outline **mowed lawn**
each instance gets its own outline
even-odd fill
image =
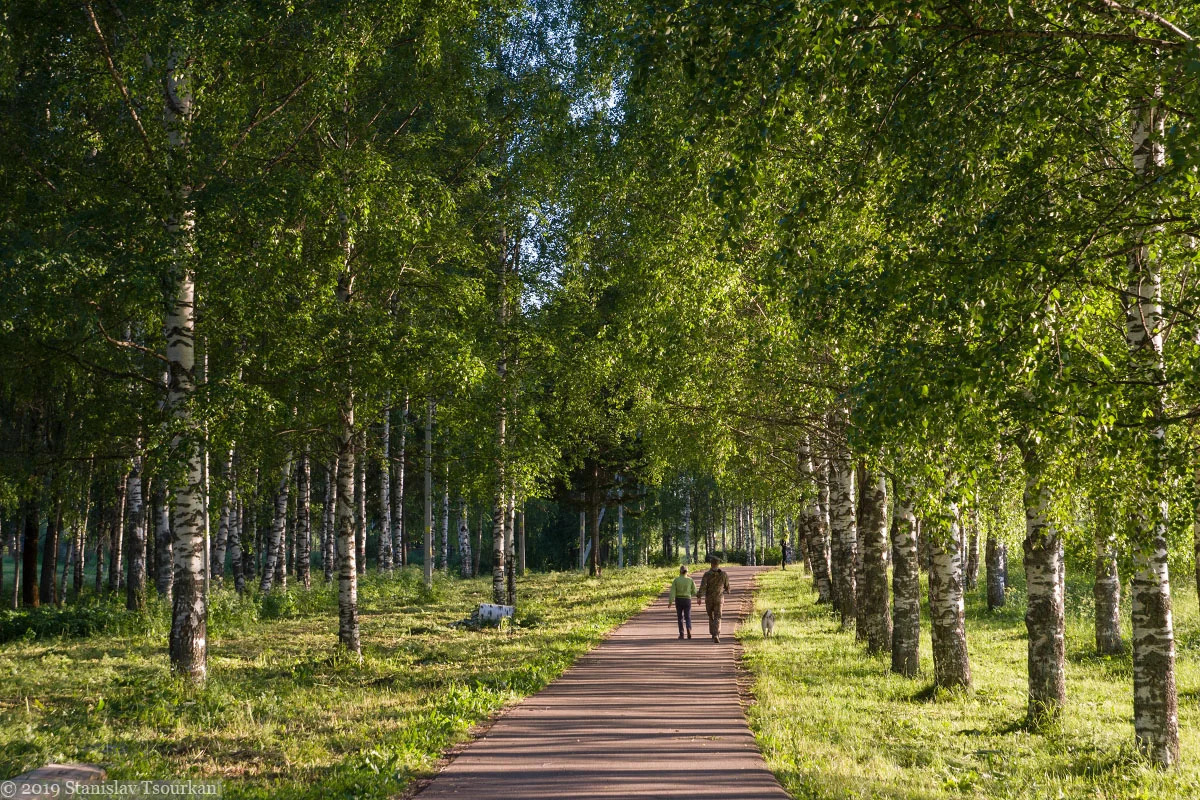
[[[216,594],[210,620],[209,683],[201,690],[192,689],[170,676],[166,657],[167,609],[159,607],[142,619],[125,622],[122,633],[107,632],[79,638],[25,638],[0,645],[0,779],[51,761],[71,760],[103,764],[113,778],[221,777],[228,797],[322,798],[395,796],[432,771],[445,748],[468,737],[468,729],[507,705],[545,686],[617,625],[639,610],[670,581],[670,571],[641,568],[612,570],[599,580],[572,573],[538,574],[519,580],[519,623],[510,631],[475,631],[449,626],[490,596],[490,579],[463,581],[439,576],[432,594],[422,591],[418,570],[410,569],[390,579],[372,576],[359,583],[364,662],[360,665],[336,654],[336,601],[333,587],[295,590],[266,599],[240,598],[225,589]]]
[[[1067,709],[1060,725],[1041,733],[1025,728],[1026,668],[1023,579],[1018,562],[1013,569],[1007,609],[989,613],[981,588],[967,597],[967,637],[975,688],[968,693],[934,693],[928,619],[922,618],[922,676],[912,681],[889,673],[890,657],[870,657],[815,600],[810,578],[797,568],[760,575],[756,610],[783,609],[774,640],[764,641],[755,616],[740,632],[754,680],[754,702],[747,714],[769,765],[795,798],[1086,798],[1090,800],[1200,798],[1200,615],[1189,575],[1175,576],[1174,602],[1178,658],[1177,672],[1183,765],[1165,774],[1142,766],[1133,747],[1131,657],[1101,658],[1094,656],[1091,585],[1085,576],[1072,576],[1067,595]],[[1128,600],[1124,610],[1128,643]]]

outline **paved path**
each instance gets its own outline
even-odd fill
[[[510,710],[485,735],[471,744],[418,795],[418,800],[564,800],[678,798],[689,800],[789,800],[760,756],[739,702],[734,634],[740,618],[752,608],[751,591],[755,568],[729,567],[731,591],[725,602],[722,644],[714,644],[708,635],[706,615],[693,604],[694,639],[678,641],[673,610],[667,608],[665,592],[648,608],[624,624],[549,687]]]

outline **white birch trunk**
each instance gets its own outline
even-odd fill
[[[365,574],[367,565],[367,550],[366,546],[367,532],[366,475],[366,431],[364,430],[358,438],[358,456],[356,462],[356,477],[354,497],[356,509],[356,545],[357,549],[356,566],[359,575]]]
[[[1026,536],[1023,544],[1028,597],[1025,619],[1028,635],[1028,718],[1031,725],[1036,726],[1059,719],[1066,700],[1065,661],[1065,631],[1063,544],[1058,532],[1048,516],[1050,493],[1043,481],[1040,462],[1030,441],[1022,445],[1027,480],[1023,496],[1026,524]]]
[[[830,463],[831,490],[830,503],[830,517],[832,536],[834,546],[832,562],[835,603],[843,629],[850,629],[855,622],[857,604],[855,578],[855,567],[857,556],[857,525],[855,503],[855,471],[848,453],[840,449]]]
[[[961,557],[962,530],[957,504],[949,503],[949,520],[942,526],[927,525],[931,558],[929,577],[929,598],[935,685],[944,688],[971,688],[971,674],[965,634],[965,606],[963,588],[963,565]]]
[[[469,530],[468,511],[466,501],[459,498],[458,546],[460,557],[460,575],[464,578],[472,578],[472,554]]]
[[[885,476],[880,472],[866,470],[864,474],[863,507],[859,523],[863,546],[863,584],[861,588],[861,602],[864,633],[869,653],[881,653],[891,650],[892,622],[888,600],[888,573],[887,554],[889,549],[887,495]]]
[[[311,515],[311,465],[307,444],[298,465],[297,488],[297,525],[294,533],[295,539],[295,574],[305,589],[311,588],[311,548],[312,538]]]
[[[399,440],[398,446],[399,452],[396,468],[396,500],[394,505],[393,532],[393,563],[400,568],[408,564],[408,544],[405,529],[405,476],[408,417],[410,409],[409,394],[405,392],[404,403],[400,417]]]
[[[337,464],[336,543],[338,576],[339,644],[354,655],[361,656],[361,649],[357,603],[357,581],[355,531],[354,486],[356,471],[353,395],[348,395],[342,410],[342,431],[339,437],[339,448]]]
[[[824,479],[815,472],[809,441],[801,441],[798,458],[802,480],[813,483],[814,489],[813,498],[803,508],[800,519],[801,535],[805,540],[812,573],[814,589],[818,592],[818,604],[831,603],[831,588],[830,565],[826,543],[827,532],[820,502],[820,484]]]
[[[336,560],[337,516],[337,492],[339,468],[339,461],[336,455],[332,463],[326,467],[325,505],[323,517],[322,542],[322,565],[324,581],[328,583],[332,581]]]
[[[444,467],[442,505],[441,510],[440,553],[442,570],[448,574],[450,570],[449,547],[450,505],[449,470],[448,460]]]
[[[379,498],[381,519],[380,526],[379,555],[379,568],[389,573],[393,571],[393,540],[391,506],[390,447],[390,418],[391,412],[390,407],[384,408],[381,433],[380,489]]]
[[[515,508],[516,504],[514,495],[509,495],[507,502],[504,546],[506,573],[506,605],[516,606],[515,533]]]
[[[266,558],[260,581],[260,592],[270,592],[279,574],[279,561],[283,552],[283,546],[287,517],[288,500],[291,481],[292,465],[291,453],[287,453],[275,495],[273,522],[269,538],[265,546],[265,554]]]
[[[920,667],[919,650],[920,628],[920,593],[919,570],[916,537],[916,521],[909,499],[910,491],[898,492],[899,496],[892,524],[892,539],[894,555],[893,586],[893,603],[894,617],[891,670],[907,677],[917,677]]]
[[[433,504],[432,455],[433,421],[435,405],[433,400],[430,396],[427,400],[427,412],[425,430],[424,453],[424,497],[423,568],[424,584],[427,589],[431,589],[433,584],[434,557],[433,540]]]
[[[1142,496],[1134,498],[1131,544],[1133,557],[1132,598],[1135,739],[1140,750],[1161,768],[1178,764],[1180,753],[1173,624],[1168,564],[1166,484],[1167,480],[1166,430],[1158,425],[1138,438],[1142,451],[1135,469],[1148,478]],[[1147,236],[1154,232],[1137,232],[1129,252],[1125,328],[1135,381],[1132,416],[1136,420],[1164,417],[1164,387],[1162,282],[1159,266],[1153,262]],[[1134,173],[1142,180],[1152,177],[1165,163],[1164,138],[1164,115],[1158,98],[1142,98],[1135,107],[1132,133]]]
[[[145,608],[147,571],[145,558],[147,533],[142,477],[144,464],[144,457],[140,453],[135,458],[128,483],[127,512],[130,528],[130,548],[128,556],[128,574],[126,584],[126,604],[128,610],[137,611]],[[140,438],[135,446],[141,450]]]
[[[587,533],[586,520],[586,511],[579,511],[579,535],[578,539],[579,553],[579,570],[583,572],[586,568],[586,557],[587,553],[586,544]]]

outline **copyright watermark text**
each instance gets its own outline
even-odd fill
[[[222,794],[222,781],[156,780],[122,781],[82,781],[66,779],[62,780],[12,780],[0,781],[0,800],[41,800],[45,798],[84,797],[111,798],[220,798]]]

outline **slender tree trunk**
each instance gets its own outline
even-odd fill
[[[352,393],[345,400],[342,412],[342,432],[339,438],[337,504],[336,516],[337,526],[336,542],[339,584],[339,645],[357,656],[361,656],[361,650],[357,603],[357,583],[354,494],[356,467],[355,462],[354,403]]]
[[[518,575],[524,576],[526,569],[526,515],[524,511],[521,511],[518,516],[519,522],[519,526],[518,557],[519,561],[518,570]]]
[[[929,578],[929,597],[935,684],[941,688],[971,687],[971,674],[965,634],[965,607],[963,589],[963,566],[961,558],[961,542],[962,532],[957,505],[950,502],[950,520],[935,531],[932,525],[927,526],[931,559]]]
[[[892,671],[907,677],[916,677],[920,668],[919,650],[920,628],[920,592],[919,569],[916,538],[916,520],[907,496],[902,495],[898,500],[892,523],[892,536],[894,560],[893,581],[894,625],[892,643]]]
[[[234,517],[235,511],[234,468],[235,450],[231,446],[227,453],[223,472],[226,484],[222,498],[222,506],[219,518],[218,529],[212,560],[212,578],[221,583],[224,577],[227,552],[230,547],[230,537],[236,535],[233,531],[235,523]]]
[[[123,585],[123,573],[124,563],[123,552],[126,508],[127,500],[129,474],[123,472],[118,486],[116,503],[114,507],[110,541],[107,590],[111,592],[118,591]]]
[[[854,626],[857,604],[855,578],[855,569],[857,545],[857,525],[855,509],[855,472],[847,452],[841,451],[831,461],[831,503],[830,514],[834,546],[832,559],[834,595],[843,630]]]
[[[366,495],[366,430],[360,434],[358,441],[358,456],[356,464],[357,470],[354,496],[356,508],[356,538],[357,554],[356,567],[359,575],[364,575],[367,567],[367,524],[368,526]]]
[[[424,447],[424,494],[423,567],[424,584],[427,589],[432,588],[434,567],[433,516],[433,470],[432,461],[433,423],[435,407],[432,397],[428,397]],[[503,536],[501,527],[500,541],[502,545]]]
[[[1194,561],[1194,574],[1198,601],[1200,601],[1200,465],[1193,470],[1194,493],[1193,506],[1193,539]]]
[[[509,495],[507,504],[505,532],[506,595],[506,604],[512,606],[516,606],[516,594],[515,519],[516,513],[515,508],[516,504],[514,496]]]
[[[1097,653],[1104,655],[1116,655],[1124,652],[1120,623],[1120,598],[1121,588],[1117,560],[1117,538],[1108,513],[1097,508],[1095,519],[1096,527],[1094,533],[1095,559],[1094,564],[1095,580],[1093,591],[1095,606],[1095,638]]]
[[[966,590],[973,591],[977,588],[979,572],[980,551],[979,538],[979,516],[977,506],[973,503],[969,512],[969,533],[967,547]]]
[[[410,407],[409,395],[406,391],[402,412],[400,418],[399,441],[399,457],[397,462],[395,516],[393,524],[394,554],[394,562],[401,566],[406,566],[408,562],[408,545],[406,533],[405,502],[406,435],[408,426],[408,418]]]
[[[449,472],[449,465],[448,460],[444,466],[444,476],[441,515],[441,540],[440,544],[441,556],[441,564],[443,571],[449,573],[450,568],[449,547],[450,503]]]
[[[1065,625],[1063,546],[1057,528],[1048,517],[1051,498],[1042,476],[1042,465],[1030,441],[1022,444],[1026,475],[1026,484],[1023,497],[1026,523],[1026,535],[1023,546],[1028,598],[1025,620],[1028,633],[1028,717],[1031,724],[1038,725],[1058,719],[1066,701],[1064,623]]]
[[[23,543],[21,549],[21,603],[23,607],[37,608],[40,604],[40,596],[38,584],[38,544],[40,529],[40,510],[36,501],[29,500],[25,502]]]
[[[336,456],[331,466],[327,466],[326,475],[325,506],[323,518],[322,541],[322,566],[325,583],[331,583],[335,566],[335,544],[337,533],[336,519],[337,507],[337,490],[338,482],[336,478],[339,472],[339,462]]]
[[[996,538],[993,532],[989,531],[986,541],[986,565],[987,599],[989,611],[1004,607],[1006,598],[1006,576],[1004,567],[1005,553],[1005,544]]]
[[[85,485],[79,523],[75,530],[75,549],[77,556],[73,566],[72,583],[73,595],[77,601],[81,595],[85,576],[87,535],[91,506],[92,468],[89,464],[88,476]]]
[[[622,569],[625,565],[624,548],[624,526],[623,503],[618,502],[617,511],[617,530],[618,552],[618,567]],[[522,525],[522,555],[524,550],[524,530]]]
[[[882,473],[865,470],[859,529],[862,535],[863,551],[863,582],[861,597],[866,642],[869,653],[882,653],[891,649],[892,623],[888,600],[888,574],[887,553],[889,548],[887,518],[888,514],[886,481]]]
[[[1146,479],[1133,503],[1131,546],[1133,555],[1132,604],[1135,739],[1139,748],[1156,765],[1163,768],[1178,764],[1180,753],[1173,624],[1168,563],[1166,490],[1168,466],[1165,429],[1157,424],[1152,430],[1132,432],[1137,459],[1129,467]],[[1125,326],[1132,370],[1130,415],[1136,421],[1165,418],[1163,341],[1164,329],[1161,273],[1146,239],[1155,232],[1137,228],[1127,259],[1128,273]],[[1165,117],[1159,98],[1146,97],[1136,103],[1132,133],[1134,171],[1140,183],[1144,182],[1165,164]]]
[[[68,541],[68,548],[61,573],[57,595],[57,601],[60,606],[64,603],[67,597],[67,586],[69,577],[76,559],[76,543],[73,529]],[[0,588],[3,583],[2,574],[2,569],[0,569]]]
[[[382,421],[381,436],[380,489],[379,493],[380,513],[379,568],[390,574],[393,569],[393,540],[391,506],[390,445],[390,422],[391,410],[390,405],[384,409]]]
[[[311,467],[307,444],[299,461],[297,485],[297,526],[294,534],[296,543],[295,558],[295,573],[298,580],[305,589],[311,588],[311,473]]]
[[[480,575],[480,565],[482,549],[482,538],[485,521],[481,511],[480,519],[480,523],[476,531],[475,545],[473,551],[473,555],[471,573],[472,578]]]
[[[130,526],[130,545],[126,599],[127,609],[133,611],[144,609],[146,600],[146,565],[145,558],[147,535],[147,521],[143,496],[143,457],[139,454],[134,460],[128,484],[128,515]],[[139,450],[141,446],[140,440],[138,446]]]
[[[105,540],[104,527],[107,509],[104,505],[103,498],[103,492],[101,492],[97,504],[97,516],[95,542],[96,561],[94,577],[94,594],[99,595],[102,589],[102,577],[104,573],[103,550]]]
[[[815,472],[809,444],[807,440],[801,442],[799,460],[802,478],[813,483],[816,488],[813,500],[805,505],[801,517],[802,535],[806,543],[812,571],[814,589],[818,592],[818,604],[831,603],[831,568],[827,553],[825,520],[820,505],[820,492],[819,483],[823,481]]]
[[[54,505],[48,510],[45,536],[43,540],[42,553],[41,575],[39,583],[39,599],[41,603],[53,605],[57,603],[56,584],[57,567],[61,520],[61,501],[55,501]]]
[[[584,509],[579,512],[579,535],[578,539],[579,553],[579,567],[580,571],[586,570],[586,561],[587,549],[586,545],[587,537],[587,525],[586,523],[587,513]]]
[[[259,590],[264,593],[271,591],[274,583],[279,581],[281,574],[279,561],[282,556],[287,516],[287,511],[292,469],[292,458],[289,452],[285,458],[274,501],[274,516],[269,538],[264,546],[266,559],[261,576]],[[281,589],[287,587],[280,585]]]
[[[245,593],[245,579],[243,557],[243,541],[245,533],[245,513],[244,502],[236,491],[233,496],[233,504],[228,544],[230,567],[234,576],[235,590],[239,596]]]
[[[465,499],[459,498],[459,505],[458,544],[460,559],[460,575],[464,578],[472,577],[472,551],[470,537],[467,505]]]

